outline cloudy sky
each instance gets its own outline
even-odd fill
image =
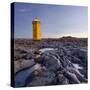
[[[41,34],[42,38],[58,38],[63,36],[67,36],[82,37],[87,37],[88,31],[88,8],[84,6],[74,6],[58,5],[46,5],[38,4],[22,3],[15,3],[15,21],[14,26],[15,38],[32,38],[32,22],[37,16],[38,18],[41,22]]]

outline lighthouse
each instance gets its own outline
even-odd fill
[[[33,35],[33,40],[37,41],[40,40],[41,40],[41,33],[40,28],[41,24],[40,19],[39,21],[36,17],[32,22]]]

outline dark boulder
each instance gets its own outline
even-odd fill
[[[43,64],[48,70],[53,71],[57,71],[57,70],[60,66],[58,63],[57,59],[56,59],[52,56],[46,56],[42,58],[43,62]]]

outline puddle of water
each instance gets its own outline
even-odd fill
[[[34,65],[30,68],[22,71],[18,73],[15,77],[15,82],[16,86],[21,86],[25,85],[25,81],[28,77],[34,70],[39,68],[40,66],[41,65],[38,64]]]

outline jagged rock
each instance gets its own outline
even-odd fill
[[[27,60],[30,59],[34,58],[33,57],[33,54],[29,53],[26,54],[22,57]]]
[[[87,52],[85,50],[79,49],[75,48],[77,49],[73,49],[72,54],[74,56],[82,60],[82,62],[85,62],[86,64],[87,60]]]
[[[24,42],[24,45],[30,49],[26,49],[25,47],[20,48],[15,50],[14,57],[15,74],[17,71],[18,73],[15,77],[19,77],[21,82],[22,83],[18,83],[22,86],[35,86],[52,85],[56,85],[73,84],[84,83],[88,82],[88,73],[87,75],[88,70],[87,63],[88,63],[87,58],[87,45],[86,40],[81,40],[76,38],[71,39],[71,37],[69,37],[67,41],[66,38],[65,38],[57,40],[56,39],[54,40],[50,39],[52,40],[46,39],[48,40],[42,40],[38,42],[30,41],[25,40],[25,41],[22,40],[22,42],[18,44],[20,44],[20,45]],[[32,58],[34,63],[32,65]],[[19,81],[18,78],[15,80],[18,81]],[[35,66],[31,67],[30,66],[34,65]],[[30,68],[28,70],[27,67],[29,67]],[[43,49],[44,49],[44,51],[40,50]],[[17,82],[16,85],[17,86],[18,86]],[[24,78],[24,80],[21,79]],[[64,39],[64,41],[62,40]],[[21,76],[22,74],[22,78]],[[75,39],[75,42],[74,40]],[[48,48],[50,49],[47,49]]]
[[[67,71],[65,73],[64,71],[64,76],[68,79],[70,84],[76,84],[80,83],[80,82],[74,73],[71,73]]]
[[[74,56],[71,56],[68,58],[72,60],[69,60],[73,63],[77,63],[75,64],[80,63],[81,63],[81,60],[78,58]]]
[[[15,73],[23,69],[31,66],[35,63],[33,59],[31,60],[25,60],[21,59],[21,60],[14,61],[14,71]]]
[[[25,50],[24,46],[23,48],[19,48],[15,49],[14,54],[14,58],[15,60],[24,59],[32,59],[33,55],[31,51],[29,50]]]
[[[14,60],[24,59],[22,58],[27,55],[25,54],[27,53],[21,53],[17,51],[15,51],[14,56]]]
[[[57,79],[57,83],[58,85],[62,85],[69,84],[69,80],[62,74],[58,74]]]
[[[57,60],[58,59],[56,59],[52,56],[44,56],[42,59],[42,64],[45,65],[48,70],[52,71],[56,71],[60,66]]]

